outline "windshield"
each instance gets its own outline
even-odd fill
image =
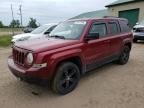
[[[44,25],[42,26],[41,26],[37,28],[30,33],[34,34],[38,34],[42,33],[51,27],[51,25]]]
[[[55,37],[53,36],[58,37],[63,37],[65,39],[79,39],[86,24],[86,21],[73,21],[69,22],[66,22],[62,23],[55,28],[49,35],[51,37]]]

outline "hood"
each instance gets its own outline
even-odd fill
[[[135,28],[144,28],[144,25],[137,25],[135,26],[133,27]]]
[[[25,33],[23,34],[19,34],[12,37],[14,38],[21,38],[35,36],[33,34],[29,33]]]
[[[35,52],[42,52],[50,50],[59,48],[64,47],[78,43],[79,43],[79,40],[66,40],[62,39],[50,38],[43,38],[39,39],[35,39],[22,42],[19,42],[15,43],[15,46],[21,48]]]
[[[21,34],[13,36],[12,40],[11,41],[15,43],[15,42],[19,42],[20,40],[20,42],[29,40],[33,39],[37,39],[42,38],[46,35],[38,34],[24,33],[26,34]]]
[[[23,34],[19,34],[12,37],[15,39],[17,39],[27,37],[35,38],[42,37],[42,34],[35,34],[29,33],[25,33]]]

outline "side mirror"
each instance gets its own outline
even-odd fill
[[[89,33],[89,34],[86,38],[86,40],[92,40],[99,39],[99,35],[100,37],[99,33]]]
[[[135,24],[138,25],[140,23],[138,22]]]

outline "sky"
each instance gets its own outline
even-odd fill
[[[55,23],[67,20],[68,19],[78,15],[85,12],[94,11],[98,10],[105,9],[105,5],[107,5],[111,3],[116,0],[0,0],[0,21],[2,21],[5,25],[9,25],[12,19],[11,10],[11,4],[13,5],[14,17],[14,19],[19,19],[20,21],[19,10],[19,5],[22,5],[23,23],[23,25],[27,25],[30,17],[37,19],[37,22],[41,24],[51,23]]]

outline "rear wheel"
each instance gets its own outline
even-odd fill
[[[130,53],[130,49],[129,46],[124,46],[123,50],[119,58],[118,63],[124,65],[122,64],[126,64],[128,62]]]
[[[78,66],[73,63],[69,62],[65,62],[61,64],[58,68],[55,76],[52,83],[52,87],[53,91],[59,94],[66,94],[74,90],[76,87],[79,81],[80,77],[80,72]]]
[[[137,39],[133,39],[133,42],[136,43],[137,41]]]

